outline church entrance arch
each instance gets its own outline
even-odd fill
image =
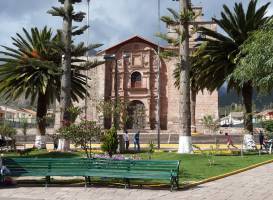
[[[130,102],[128,108],[127,107],[128,117],[126,125],[126,128],[129,129],[143,129],[145,126],[145,108],[144,103],[138,100],[134,100]]]

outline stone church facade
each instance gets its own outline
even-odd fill
[[[96,109],[98,101],[114,99],[115,97],[114,87],[115,83],[115,65],[117,65],[117,72],[118,96],[121,101],[129,102],[129,105],[141,105],[144,109],[144,127],[147,131],[155,129],[156,125],[157,101],[158,97],[157,78],[160,72],[160,119],[161,129],[174,133],[178,133],[179,129],[179,91],[174,85],[174,81],[173,72],[176,66],[177,59],[161,59],[161,68],[158,72],[158,65],[157,44],[139,36],[134,36],[113,46],[99,53],[96,57],[101,60],[104,55],[115,55],[115,59],[108,60],[103,64],[94,69],[92,69],[88,72],[91,98],[88,100],[87,119],[99,121],[102,123],[106,123]],[[218,92],[209,93],[208,91],[198,92],[196,103],[196,121],[200,126],[200,119],[206,115],[211,115],[218,119]],[[196,19],[203,26],[208,26],[215,29],[215,25],[211,22],[207,22],[201,21],[201,17]],[[196,33],[191,36],[191,49],[196,45],[195,39],[200,36]],[[169,35],[176,36],[172,31],[174,27],[168,25]],[[161,47],[161,50],[172,48],[171,46]],[[197,11],[203,11],[197,7]],[[128,126],[129,129],[133,127]]]

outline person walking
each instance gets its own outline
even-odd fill
[[[140,135],[140,131],[137,131],[134,136],[134,148],[135,152],[138,151],[139,153],[140,149],[139,139]]]
[[[129,137],[128,132],[126,129],[124,134],[125,148],[127,152],[129,148]]]
[[[231,136],[227,133],[225,133],[225,135],[227,139],[227,147],[230,151],[230,146],[235,147],[233,148],[239,149],[235,146],[234,146]]]

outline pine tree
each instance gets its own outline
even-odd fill
[[[85,12],[75,12],[73,5],[76,3],[81,3],[83,0],[57,0],[64,6],[58,7],[51,7],[53,8],[47,12],[54,16],[58,16],[63,18],[63,30],[59,31],[62,36],[62,40],[64,49],[63,50],[64,52],[62,60],[62,69],[63,73],[61,79],[61,96],[60,100],[61,112],[61,124],[64,125],[71,121],[71,117],[67,109],[72,106],[71,97],[71,53],[73,40],[72,39],[73,36],[79,35],[83,34],[86,29],[88,29],[88,26],[78,27],[72,27],[72,22],[82,22],[85,17]]]
[[[47,12],[54,16],[63,17],[63,27],[62,31],[58,30],[62,37],[63,48],[62,67],[61,87],[60,102],[60,108],[61,114],[60,121],[61,126],[66,126],[71,124],[71,115],[68,109],[73,106],[71,98],[71,62],[73,62],[71,54],[73,47],[73,41],[72,37],[83,34],[86,29],[90,28],[86,25],[81,27],[73,27],[72,24],[74,22],[82,22],[86,14],[83,12],[74,12],[74,4],[83,2],[81,0],[57,0],[64,6],[56,7],[51,7],[53,8]],[[101,64],[101,62],[95,61],[91,62],[87,61],[84,66],[85,71],[90,68],[93,68]],[[87,47],[85,52],[88,52],[88,50],[96,48],[102,45],[96,45],[91,45]],[[67,142],[64,142],[63,149],[60,150],[66,150],[70,148]],[[80,43],[81,46],[84,47],[84,43]]]
[[[180,113],[180,118],[181,132],[179,136],[179,146],[178,153],[192,153],[191,128],[191,122],[190,99],[190,65],[189,56],[190,52],[189,47],[189,22],[187,18],[189,11],[190,4],[188,0],[180,0],[180,11],[184,18],[185,19],[181,18],[179,28],[180,32],[184,34],[184,40],[180,41],[179,53],[181,69],[180,74],[180,110],[179,115]]]

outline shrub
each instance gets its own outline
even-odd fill
[[[101,128],[94,121],[90,121],[84,120],[86,121],[83,121],[79,124],[71,124],[70,126],[66,126],[59,129],[58,132],[62,138],[69,140],[77,147],[81,147],[85,152],[87,157],[91,159],[92,149],[92,143],[100,139],[101,135]]]
[[[76,120],[78,116],[82,113],[82,109],[79,107],[74,107],[72,106],[67,109],[67,110],[70,115],[70,117],[71,123],[75,123]]]
[[[155,149],[155,145],[153,141],[150,141],[149,144],[149,151],[148,149],[149,160],[153,159],[152,158],[152,154],[154,153]]]
[[[273,120],[265,120],[267,121],[262,121],[262,123],[261,123],[263,128],[266,130],[268,136],[271,138],[273,137]]]
[[[265,130],[269,132],[273,132],[273,120],[265,120],[267,121],[262,121],[262,126]]]
[[[107,130],[106,131],[103,137],[102,138],[102,142],[101,147],[102,151],[103,151],[108,153],[111,158],[112,156],[112,155],[116,153],[118,147],[118,143],[117,132],[115,128],[113,126],[111,129]]]
[[[14,138],[16,134],[16,129],[15,129],[12,127],[8,125],[0,125],[0,135],[12,138]]]
[[[15,129],[12,127],[8,125],[7,125],[3,124],[5,125],[0,125],[0,136],[8,137],[12,139],[8,142],[5,142],[5,145],[3,144],[5,146],[11,146],[14,150],[16,149],[16,145],[15,136],[17,132],[16,129]]]

